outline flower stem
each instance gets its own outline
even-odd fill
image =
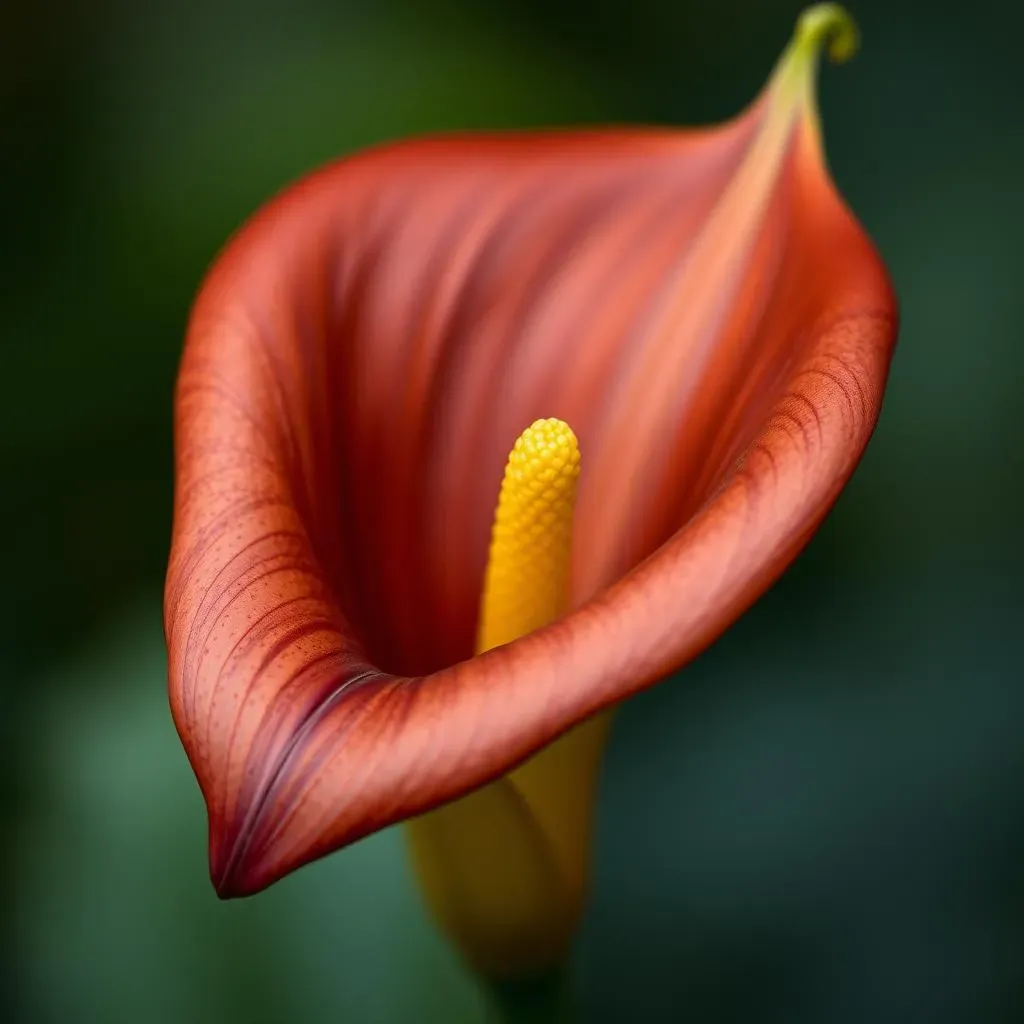
[[[572,1024],[575,1020],[567,975],[560,969],[540,976],[514,981],[491,982],[488,986],[489,1004],[488,1024]]]

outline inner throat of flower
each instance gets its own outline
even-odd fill
[[[580,454],[577,440],[569,425],[557,418],[537,419],[517,439],[507,462],[497,504],[483,590],[477,648],[480,653],[516,639],[555,620],[568,609],[570,579],[572,528],[580,465]]]

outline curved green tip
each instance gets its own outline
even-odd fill
[[[859,43],[859,32],[851,15],[838,3],[826,2],[807,7],[800,16],[790,41],[777,64],[768,86],[772,102],[770,117],[782,132],[797,112],[802,111],[820,143],[815,83],[819,55],[824,48],[832,62],[845,62],[856,53]]]
[[[793,42],[794,49],[809,57],[817,54],[822,46],[826,46],[829,59],[837,64],[847,61],[856,53],[859,45],[859,32],[853,17],[838,3],[819,3],[804,10],[798,20]]]

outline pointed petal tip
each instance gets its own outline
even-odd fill
[[[215,878],[211,873],[211,880],[215,892],[219,899],[223,901],[229,901],[251,895],[249,891],[244,888],[240,888],[235,885],[233,879]]]
[[[251,896],[262,890],[265,886],[254,887],[246,884],[245,880],[233,874],[216,878],[211,873],[211,880],[217,896],[223,901],[228,901]]]
[[[226,901],[253,895],[268,887],[277,877],[268,878],[266,870],[260,871],[259,858],[254,857],[251,843],[246,842],[244,836],[249,830],[229,827],[222,816],[208,804],[209,826],[208,871],[211,884],[218,897]]]
[[[258,865],[246,862],[244,858],[234,858],[232,862],[225,865],[219,860],[211,859],[209,867],[211,883],[218,897],[225,901],[243,898],[254,895],[269,887],[278,877],[267,877],[266,873],[258,870]]]
[[[241,883],[237,869],[237,858],[223,855],[219,852],[227,847],[215,840],[211,842],[208,865],[209,875],[211,884],[218,897],[223,900],[229,900],[250,894],[247,887]]]

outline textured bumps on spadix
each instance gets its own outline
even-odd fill
[[[482,605],[478,649],[482,651],[512,641],[564,614],[568,593],[573,518],[580,467],[580,452],[575,434],[565,422],[554,418],[536,420],[519,436],[509,456],[500,491],[490,547]]]

